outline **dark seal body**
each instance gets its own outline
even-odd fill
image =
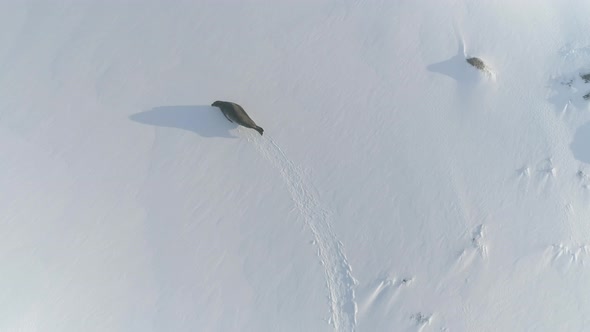
[[[217,107],[221,110],[224,115],[230,122],[234,122],[238,124],[247,128],[251,128],[257,130],[262,136],[263,132],[263,128],[257,126],[255,122],[250,118],[243,108],[239,105],[231,102],[221,101],[215,101],[211,106]]]

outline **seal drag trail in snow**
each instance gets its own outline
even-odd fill
[[[266,135],[264,139],[256,140],[255,145],[262,155],[274,165],[280,172],[282,178],[287,186],[292,198],[304,221],[311,231],[318,247],[318,255],[325,271],[326,284],[329,292],[330,308],[332,316],[330,320],[337,331],[354,331],[356,323],[356,317],[357,307],[354,290],[357,282],[352,275],[352,270],[345,255],[343,245],[337,238],[331,227],[331,213],[323,208],[317,196],[315,188],[303,177],[302,173],[270,137]]]

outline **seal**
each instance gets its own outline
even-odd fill
[[[242,107],[236,103],[223,101],[215,101],[211,106],[220,108],[221,111],[224,115],[230,122],[234,122],[238,124],[247,128],[251,128],[257,130],[262,136],[263,132],[263,128],[257,126],[255,122],[251,119]]]

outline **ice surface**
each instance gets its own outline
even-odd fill
[[[34,1],[0,2],[0,331],[584,331],[590,324],[590,138],[589,85],[584,79],[590,68],[590,4],[584,1],[550,2],[402,1],[114,1]],[[211,103],[217,99],[238,102],[265,131],[264,137],[229,122]],[[465,61],[474,55],[483,59],[490,72],[477,71]]]

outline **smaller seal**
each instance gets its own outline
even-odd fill
[[[472,58],[467,58],[466,61],[471,65],[480,70],[484,71],[488,68],[487,67],[483,61],[479,58],[475,57],[470,57]]]
[[[257,130],[262,136],[263,132],[263,128],[257,126],[255,122],[251,119],[242,107],[236,103],[223,101],[216,101],[210,106],[218,107],[224,115],[230,122],[234,122],[238,124],[247,128],[251,128]]]

